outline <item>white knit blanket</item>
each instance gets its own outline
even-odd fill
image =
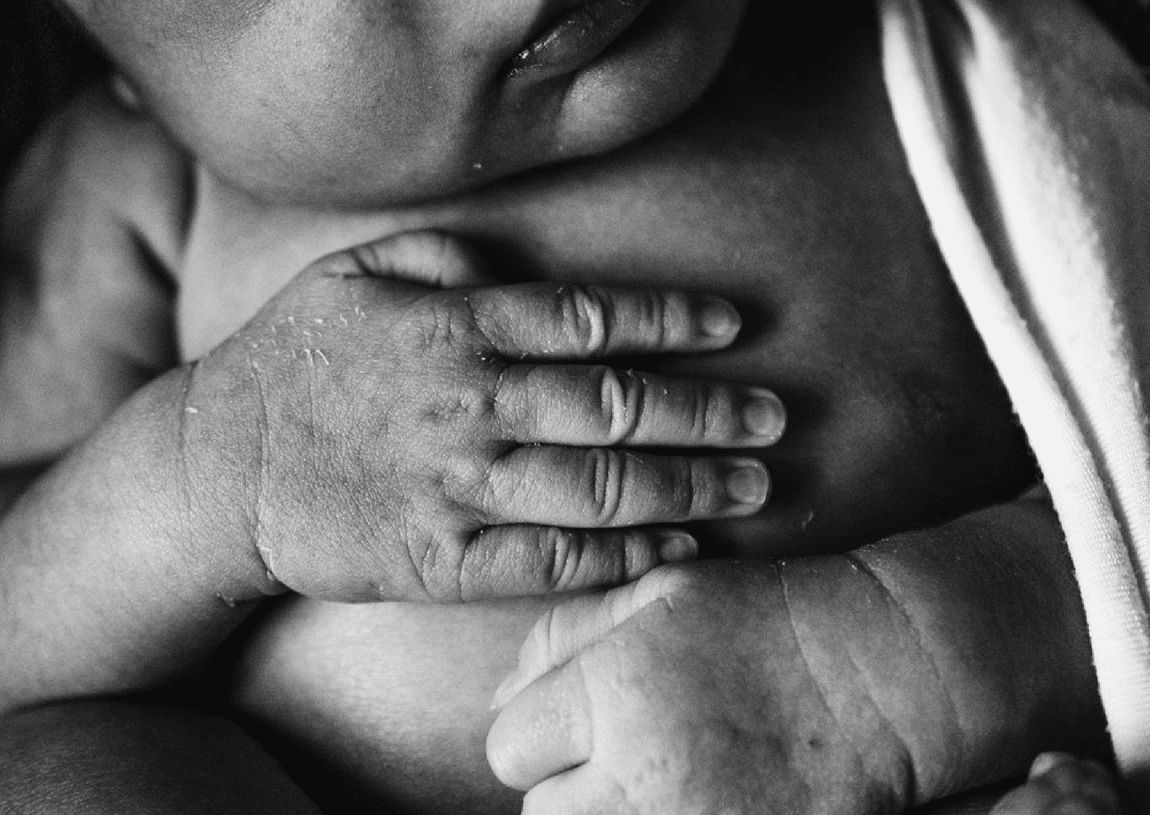
[[[1086,613],[1101,695],[1120,769],[1137,790],[1150,775],[1150,631],[1147,577],[1150,573],[1150,439],[1141,383],[1150,373],[1150,95],[1138,70],[1090,14],[1072,0],[879,0],[888,91],[909,163],[944,258],[1007,389],[1037,457],[1068,541]]]

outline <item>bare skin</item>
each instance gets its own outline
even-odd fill
[[[7,812],[166,813],[294,813],[313,815],[319,811],[297,788],[278,764],[236,724],[225,719],[169,707],[101,702],[79,702],[7,716],[0,740],[0,797]]]
[[[5,613],[0,633],[10,654],[24,654],[0,678],[0,711],[80,695],[132,692],[154,686],[203,660],[263,598],[290,590],[347,602],[401,599],[450,602],[574,589],[631,579],[661,562],[694,558],[697,545],[687,534],[649,524],[751,514],[766,500],[770,482],[761,462],[743,455],[673,455],[654,459],[640,448],[656,445],[732,449],[769,444],[783,432],[779,401],[766,391],[658,377],[647,380],[583,361],[635,353],[705,351],[731,343],[740,325],[731,305],[710,295],[545,285],[438,290],[398,283],[395,265],[414,245],[434,248],[441,281],[467,259],[451,240],[426,236],[386,241],[317,261],[299,274],[252,320],[203,359],[150,380],[12,504],[1,523]],[[142,246],[149,233],[117,233],[117,213],[99,209],[106,200],[121,201],[85,168],[110,135],[97,127],[74,140],[47,138],[69,160],[40,162],[34,153],[13,188],[35,185],[39,168],[61,176],[66,195],[30,194],[12,207],[10,224],[39,223],[22,260],[47,259],[29,286],[16,279],[6,304],[15,326],[6,343],[11,457],[55,440],[34,434],[39,417],[18,399],[58,375],[56,399],[74,397],[91,412],[45,423],[53,431],[83,432],[107,404],[83,391],[111,400],[149,370],[148,352],[167,322],[148,308],[155,284],[127,300],[116,297],[117,284],[136,284],[160,253],[113,254]],[[87,204],[106,217],[76,224],[66,217]],[[82,98],[74,112],[90,122],[102,98]],[[111,243],[111,263],[99,245],[86,252],[87,229]],[[61,315],[85,305],[98,330]],[[43,368],[20,364],[20,354],[49,357]],[[55,216],[36,220],[36,203]],[[431,349],[436,365],[419,359]]]
[[[201,173],[195,220],[172,268],[180,279],[179,339],[185,358],[201,357],[236,331],[316,256],[383,234],[439,226],[487,245],[498,273],[565,281],[663,282],[732,296],[753,327],[730,352],[663,364],[660,370],[776,388],[792,406],[792,435],[766,458],[781,487],[776,509],[745,523],[699,526],[696,534],[711,551],[765,555],[834,550],[1007,497],[1028,480],[1021,442],[932,248],[887,117],[869,31],[821,46],[842,59],[827,75],[817,104],[790,92],[770,61],[738,60],[702,106],[668,132],[607,158],[539,174],[444,203],[362,216],[265,207]],[[307,751],[326,757],[369,800],[423,794],[432,812],[452,795],[478,809],[514,807],[516,799],[500,793],[483,754],[491,694],[545,605],[534,600],[454,611],[391,605],[354,608],[293,601],[260,622],[235,690],[239,706]],[[969,628],[934,631],[921,653],[903,655],[913,664],[974,648],[1003,618],[1013,621],[1002,651],[1021,658],[960,670],[940,689],[923,688],[919,711],[930,714],[956,689],[1011,695],[992,679],[1012,675],[1033,692],[1009,699],[1018,722],[1055,708],[1060,718],[1008,738],[977,721],[952,733],[972,746],[962,757],[924,747],[911,761],[924,783],[908,787],[895,748],[863,804],[901,806],[1021,771],[1034,751],[1054,747],[1090,749],[1102,732],[1089,676],[1072,674],[1032,683],[1051,664],[1086,665],[1072,581],[1057,548],[1034,544],[1032,569],[1052,606],[1037,607],[979,582],[980,573],[1023,568],[995,537],[1012,540],[1012,525],[1000,518],[969,540],[945,530],[878,546],[877,557],[892,557],[899,588],[943,582],[955,591],[946,604],[923,603],[912,624],[948,609],[970,617]],[[686,578],[695,596],[738,597],[746,590],[761,599],[737,614],[749,648],[762,651],[783,635],[758,565],[743,571],[721,566]],[[809,643],[858,623],[850,605],[812,600]],[[657,621],[674,643],[706,643],[720,614]],[[665,691],[673,721],[699,708],[700,676],[683,671],[680,686]],[[899,558],[938,535],[955,559]],[[818,805],[850,812],[849,784],[830,790]],[[858,573],[846,570],[814,594],[854,585]],[[784,685],[798,666],[788,661],[767,675]],[[765,30],[751,28],[750,51],[761,56]],[[1065,653],[1036,652],[1036,642],[1061,641]],[[444,711],[439,687],[457,697],[460,707]],[[450,738],[451,752],[426,742],[431,734]],[[1007,518],[1046,509],[1003,509]],[[849,749],[834,766],[850,770]],[[748,87],[773,90],[747,100]],[[857,735],[828,730],[848,744]],[[427,691],[421,700],[393,695]],[[828,65],[819,50],[810,64]],[[847,561],[831,558],[832,573]]]
[[[306,246],[309,229],[338,245],[382,229],[442,226],[492,246],[533,273],[561,280],[665,280],[729,294],[766,325],[731,350],[669,369],[772,385],[792,404],[790,434],[765,457],[779,484],[771,509],[750,521],[699,528],[699,538],[715,550],[757,555],[839,548],[924,520],[932,504],[942,516],[994,498],[975,489],[1011,490],[1024,483],[1026,468],[1016,437],[929,243],[891,131],[867,33],[835,52],[851,56],[827,77],[822,107],[786,97],[785,86],[751,104],[742,94],[755,80],[719,86],[696,113],[659,137],[600,161],[536,176],[439,206],[360,220],[284,211],[282,233],[294,236],[287,253]],[[499,810],[515,804],[496,796],[481,750],[488,700],[540,609],[537,604],[461,612],[390,607],[359,609],[292,603],[269,618],[255,640],[237,691],[241,706],[309,757],[338,767],[339,785],[308,787],[323,797],[357,789],[365,805],[376,796],[431,810],[450,805]],[[1019,568],[1003,559],[1003,542],[940,531],[939,537],[969,555],[957,563],[916,564],[896,585],[933,584],[943,572],[956,587],[951,612],[969,619],[968,630],[939,630],[913,662],[944,652],[969,652],[1004,614],[1015,620],[1006,653],[1029,654],[1021,663],[982,664],[945,682],[948,690],[965,689],[983,705],[1007,688],[989,679],[1000,671],[1044,674],[1034,643],[1066,642],[1068,665],[1085,649],[1065,563],[1048,562],[1046,580],[1062,597],[1057,630],[1078,631],[1067,640],[1054,636],[1050,615],[979,582],[979,574]],[[1029,757],[1062,727],[1054,722],[1009,745],[994,728],[978,726],[958,737],[973,745],[963,760],[949,752],[915,760],[925,780],[908,793],[904,778],[864,803],[824,800],[826,807],[903,806],[1025,770]],[[267,260],[276,240],[256,227],[268,214],[205,183],[200,235],[224,235],[191,250],[189,258],[247,257],[250,269],[291,265]],[[1047,707],[1050,692],[1065,696],[1068,718],[1087,723],[1085,749],[1100,735],[1089,675],[1078,674],[1059,690],[1047,686],[1011,711],[1018,722]],[[195,313],[220,316],[219,280],[185,288],[184,335],[190,354],[207,347],[228,328],[189,319]],[[841,600],[826,605],[848,620],[822,618],[811,631],[855,630]],[[777,614],[762,608],[763,617],[740,622],[767,643]],[[704,702],[687,692],[678,703],[658,707],[684,714]],[[981,431],[964,436],[949,418],[977,416]],[[704,237],[714,229],[741,249],[725,253]],[[925,717],[946,698],[927,693],[917,710]],[[232,290],[228,302],[259,302],[261,295]],[[709,637],[700,629],[675,629],[685,642]],[[710,594],[724,598],[742,579],[727,571],[728,587]],[[860,279],[874,286],[875,298],[857,296]],[[1002,469],[1002,449],[1015,450],[1012,468]],[[845,569],[834,585],[848,586],[856,573]],[[446,766],[453,768],[450,785],[436,784]],[[1015,530],[1005,521],[999,534],[1009,541]],[[988,462],[994,462],[993,486],[984,479]],[[472,654],[467,642],[483,642],[482,654]],[[746,67],[776,77],[768,64]],[[914,308],[890,293],[905,290]],[[938,357],[970,363],[937,366]],[[918,486],[914,501],[898,498]],[[416,702],[412,689],[430,689]],[[280,282],[269,272],[267,291]],[[679,156],[703,154],[685,165]],[[1051,551],[1037,545],[1040,562]],[[973,689],[998,688],[984,697]]]
[[[1081,760],[1063,753],[1048,753],[1040,756],[1033,762],[1026,784],[1003,798],[992,810],[991,815],[1029,815],[1034,812],[1046,815],[1121,815],[1127,811],[1122,802],[1119,787],[1112,774],[1097,762]]]

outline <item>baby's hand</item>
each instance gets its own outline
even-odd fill
[[[1121,815],[1127,810],[1122,806],[1116,778],[1096,762],[1080,760],[1062,753],[1045,753],[1037,758],[1033,764],[1026,784],[1007,795],[995,806],[990,815]]]
[[[526,791],[524,815],[622,812],[671,814],[703,812],[860,813],[901,810],[891,790],[907,786],[899,774],[903,757],[888,731],[873,739],[866,751],[838,726],[835,713],[843,703],[853,704],[852,677],[814,678],[800,630],[793,627],[786,591],[775,566],[761,562],[710,563],[658,569],[636,583],[599,595],[581,597],[554,609],[539,621],[521,650],[518,668],[496,694],[495,705],[503,707],[487,738],[487,756],[496,775],[507,785]],[[851,711],[860,724],[874,718],[873,711],[861,706]]]
[[[753,514],[766,500],[770,481],[761,462],[746,456],[656,455],[635,449],[652,446],[750,448],[775,442],[783,429],[779,400],[762,389],[722,386],[618,370],[584,361],[622,354],[708,351],[728,346],[739,330],[739,317],[725,300],[689,294],[546,284],[437,290],[393,279],[412,276],[452,285],[474,274],[472,260],[456,242],[439,234],[413,233],[333,255],[304,270],[247,325],[193,368],[183,417],[192,511],[204,506],[217,517],[230,506],[250,507],[236,536],[247,540],[250,567],[303,594],[338,600],[419,599],[458,600],[611,584],[632,579],[659,564],[692,558],[696,544],[682,533],[644,525]]]

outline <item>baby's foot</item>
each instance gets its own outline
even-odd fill
[[[1096,762],[1080,760],[1064,753],[1044,753],[1033,762],[1027,783],[1006,796],[995,806],[990,815],[1122,815],[1127,811],[1121,804],[1117,781],[1111,773]]]

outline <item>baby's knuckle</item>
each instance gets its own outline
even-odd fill
[[[584,286],[569,286],[562,289],[564,321],[565,328],[571,333],[573,345],[591,356],[605,355],[609,349],[612,329],[612,314],[608,298],[595,288]]]
[[[489,533],[488,529],[479,529],[472,533],[467,540],[460,543],[457,548],[455,566],[455,589],[458,600],[465,602],[491,595],[491,591],[520,582],[513,579],[515,575],[509,574],[506,564],[500,565],[497,549],[484,540]],[[517,563],[515,568],[521,568]]]
[[[538,420],[532,408],[524,405],[525,399],[519,398],[526,388],[525,382],[527,375],[522,367],[513,367],[508,365],[488,364],[486,373],[490,384],[484,387],[490,401],[490,410],[487,417],[490,421],[492,432],[497,433],[502,437],[508,437],[527,428],[534,427]]]
[[[579,572],[583,549],[580,545],[580,535],[576,531],[557,527],[550,527],[544,531],[543,550],[546,564],[547,588],[552,591],[561,591],[573,587],[576,583]]]
[[[640,336],[649,337],[655,347],[664,347],[675,334],[674,315],[682,309],[676,309],[672,303],[678,298],[673,294],[650,290],[645,292],[638,298],[639,312],[637,322],[641,332]]]
[[[684,407],[688,436],[692,441],[699,442],[707,438],[714,420],[707,389],[699,387],[691,389],[689,398]]]
[[[435,577],[431,572],[432,565],[435,561],[435,557],[430,551],[434,544],[424,536],[400,533],[396,548],[398,558],[406,557],[406,562],[394,564],[396,574],[403,574],[405,579],[394,581],[402,586],[405,582],[411,585],[403,592],[413,599],[418,594],[432,601],[436,593]],[[381,586],[390,585],[393,581],[384,579],[382,574],[376,583]],[[393,565],[385,562],[383,565],[385,569]]]
[[[663,348],[672,343],[680,332],[682,319],[678,315],[682,309],[675,306],[677,298],[675,294],[652,289],[644,289],[627,293],[625,302],[626,332],[629,337],[635,337],[643,346],[651,348]],[[613,310],[609,315],[613,327],[618,329],[623,327],[620,316]],[[614,303],[608,295],[607,302]]]
[[[457,391],[451,397],[452,414],[457,418],[466,420],[470,427],[486,426],[494,420],[496,413],[496,390],[477,377],[468,377],[466,381],[460,384]]]
[[[441,465],[438,495],[450,504],[453,509],[469,511],[481,510],[485,512],[498,503],[503,496],[497,491],[492,475],[492,463],[487,456],[480,454],[461,454],[449,456]]]
[[[435,297],[425,299],[412,316],[412,326],[419,349],[423,352],[434,354],[454,351],[459,348],[469,346],[475,338],[476,331],[474,322],[466,312],[455,303],[443,298]]]
[[[664,511],[670,515],[667,520],[679,520],[688,518],[706,509],[711,504],[711,497],[706,489],[699,488],[704,480],[689,459],[675,457],[666,459],[661,462],[661,494],[665,503]]]
[[[517,463],[508,463],[503,457],[490,461],[476,462],[472,481],[474,498],[470,505],[482,520],[490,522],[492,518],[502,515],[509,508],[514,507],[521,496],[529,492],[534,486],[532,474],[529,468],[521,466]]]
[[[465,556],[467,548],[463,542],[448,538],[434,540],[421,547],[418,559],[413,558],[421,587],[427,598],[436,603],[450,603],[461,602],[464,598],[464,592],[472,573],[483,566]]]
[[[631,372],[623,373],[604,365],[594,372],[599,381],[599,412],[603,434],[608,444],[622,444],[633,438],[637,429],[639,416],[641,412],[643,391],[640,381]]]
[[[728,388],[714,385],[699,385],[694,387],[689,409],[690,431],[693,441],[700,442],[729,439],[735,435],[734,411],[732,395]]]
[[[628,469],[628,455],[615,450],[597,448],[586,451],[586,464],[584,470],[584,489],[595,526],[610,526],[619,516],[623,501]]]

